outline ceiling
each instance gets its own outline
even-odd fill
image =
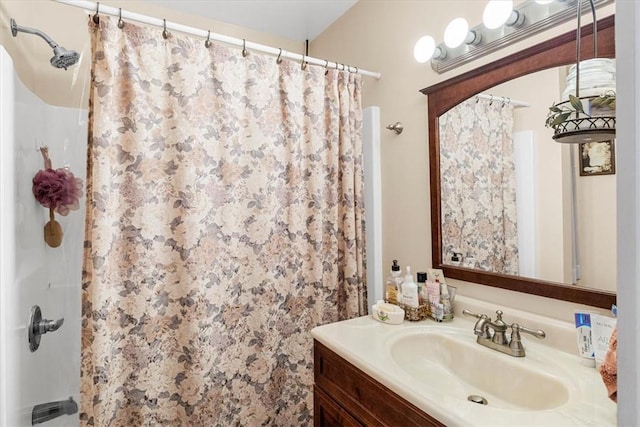
[[[190,14],[197,15],[298,41],[311,40],[317,36],[355,4],[358,0],[189,0],[150,0],[158,5]]]

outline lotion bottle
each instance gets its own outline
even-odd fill
[[[406,306],[414,308],[419,308],[418,287],[414,280],[412,275],[410,266],[407,266],[405,278],[402,284],[402,303]]]
[[[397,260],[393,260],[390,275],[387,279],[385,283],[385,298],[388,303],[395,304],[402,303],[401,292],[401,287],[402,279],[401,274],[400,267]]]

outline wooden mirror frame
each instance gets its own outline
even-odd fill
[[[610,308],[616,301],[616,294],[612,292],[551,282],[537,279],[488,272],[443,264],[442,256],[440,160],[439,125],[439,117],[461,102],[485,90],[518,77],[546,69],[576,63],[576,31],[572,31],[445,81],[421,90],[423,94],[428,95],[428,120],[429,138],[432,262],[433,267],[442,269],[446,277],[525,293],[604,308]],[[615,58],[615,19],[613,15],[598,21],[598,57]],[[591,23],[581,29],[581,59],[593,58],[593,29]],[[540,117],[541,124],[546,117]],[[549,143],[556,143],[550,139]]]

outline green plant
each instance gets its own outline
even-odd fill
[[[555,127],[570,118],[573,113],[577,118],[580,113],[588,117],[591,117],[584,109],[581,99],[573,95],[569,95],[569,101],[556,104],[555,103],[549,108],[549,112],[545,124],[546,127]],[[614,91],[609,91],[599,96],[594,98],[590,102],[592,107],[601,108],[606,108],[615,110],[616,95]]]

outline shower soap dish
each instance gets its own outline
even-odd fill
[[[372,317],[377,320],[383,323],[392,324],[401,324],[405,317],[405,312],[402,308],[398,306],[393,304],[386,303],[381,300],[372,306]]]

